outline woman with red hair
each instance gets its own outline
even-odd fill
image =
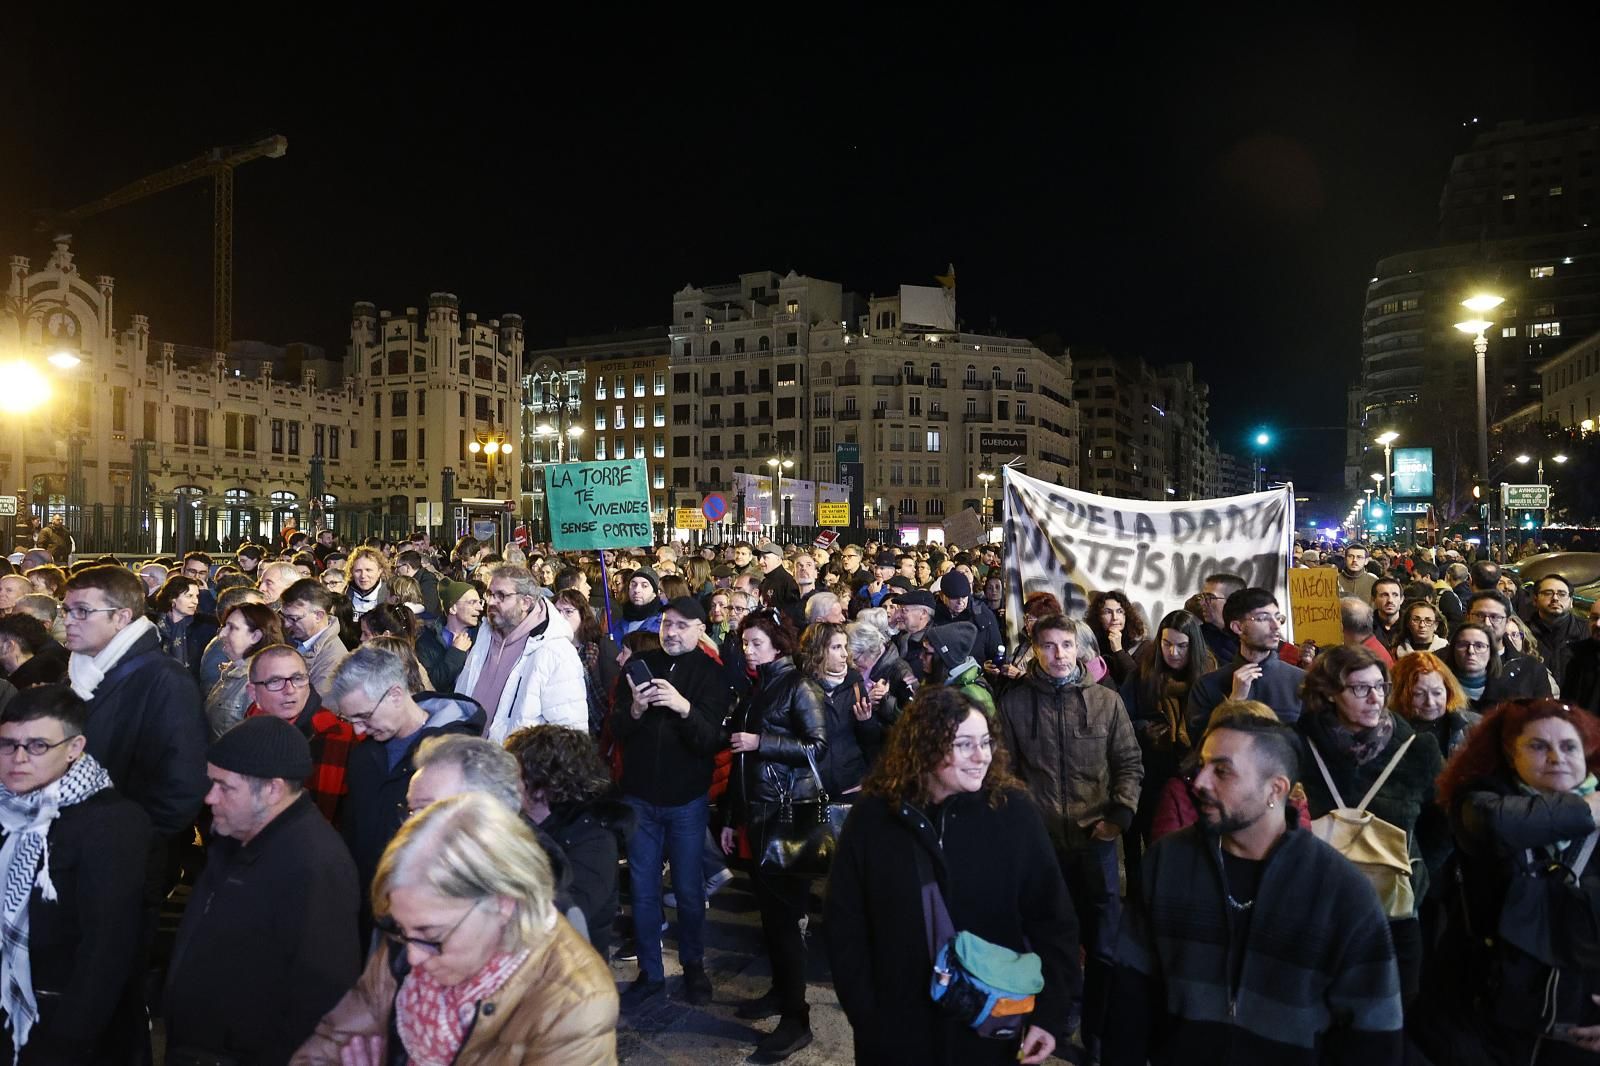
[[[1481,721],[1482,716],[1471,709],[1465,692],[1443,661],[1430,651],[1414,651],[1397,659],[1393,671],[1393,681],[1389,696],[1389,709],[1404,717],[1416,732],[1432,739],[1438,746],[1442,757],[1447,759],[1464,744],[1470,730]]]
[[[1583,710],[1550,698],[1507,701],[1488,712],[1438,778],[1439,799],[1448,813],[1456,843],[1457,892],[1447,895],[1447,913],[1418,1038],[1435,1061],[1458,1063],[1595,1063],[1600,1057],[1600,864],[1591,860],[1600,836],[1600,801],[1592,768],[1600,764],[1600,723]]]

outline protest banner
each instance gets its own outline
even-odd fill
[[[979,543],[982,537],[982,519],[972,508],[968,507],[945,519],[943,523],[944,544],[965,548],[969,548]]]
[[[850,521],[850,511],[848,502],[818,502],[816,506],[817,518],[817,524],[823,526],[847,526]]]
[[[553,547],[559,551],[582,551],[650,545],[654,540],[645,460],[638,459],[557,464],[546,467],[546,489]]]
[[[1294,525],[1292,486],[1225,499],[1179,502],[1124,500],[1087,493],[1032,478],[1008,467],[1003,470],[1008,645],[1020,644],[1023,598],[1040,589],[1054,594],[1069,612],[1082,612],[1087,596],[1098,590],[1121,589],[1142,611],[1153,629],[1165,613],[1182,608],[1186,599],[1201,590],[1205,576],[1221,572],[1236,574],[1249,585],[1271,590],[1287,611],[1289,590],[1287,583]]]
[[[1321,567],[1297,568],[1289,570],[1290,616],[1296,640],[1301,643],[1310,641],[1325,649],[1342,643],[1343,639],[1336,569],[1330,566]]]

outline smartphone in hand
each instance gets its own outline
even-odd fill
[[[641,658],[630,658],[624,669],[626,675],[635,687],[641,688],[653,682],[654,678],[647,664]]]

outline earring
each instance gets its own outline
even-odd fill
[[[1271,809],[1275,808],[1275,801],[1269,801],[1268,807]]]

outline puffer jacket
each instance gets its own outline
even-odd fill
[[[607,964],[564,918],[557,920],[556,929],[490,997],[476,1002],[465,1040],[453,1061],[458,1066],[518,1066],[527,1062],[555,1066],[603,1066],[616,1063],[617,992]],[[373,951],[358,982],[321,1020],[314,1032],[290,1060],[291,1066],[339,1066],[342,1049],[359,1037],[380,1036],[394,1044],[394,1007],[399,985],[394,969],[404,969],[403,960],[391,960],[389,950]]]
[[[806,755],[820,766],[828,750],[826,699],[819,685],[797,669],[788,656],[758,667],[755,686],[741,699],[731,715],[732,731],[760,734],[758,751],[735,754],[733,797],[736,817],[756,838],[785,796],[795,800],[816,799],[819,791]]]
[[[499,745],[511,733],[526,726],[553,724],[588,732],[589,712],[584,668],[575,648],[573,629],[557,611],[550,610],[543,629],[527,637],[519,657],[505,683],[496,706],[486,709],[490,718],[484,737]],[[492,646],[491,625],[486,615],[479,626],[474,642],[454,687],[457,692],[469,696],[476,686]]]
[[[1015,771],[1027,785],[1058,845],[1076,836],[1072,829],[1087,829],[1103,818],[1127,830],[1138,807],[1143,769],[1139,744],[1119,694],[1105,686],[1087,683],[1087,672],[1079,682],[1057,687],[1035,665],[1000,698],[998,712],[1002,734],[1012,756]]]

